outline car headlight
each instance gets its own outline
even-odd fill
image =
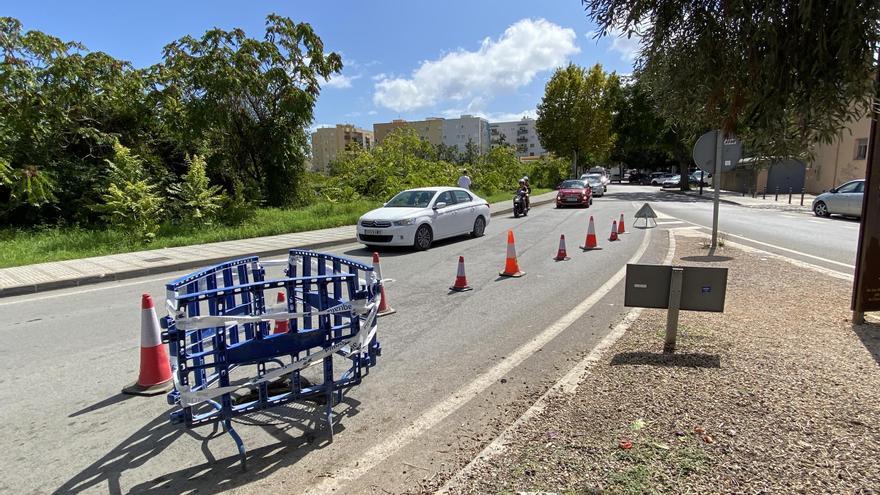
[[[393,221],[393,225],[398,226],[406,226],[411,225],[415,223],[415,219],[413,218],[409,218],[407,219],[400,220],[396,221]]]

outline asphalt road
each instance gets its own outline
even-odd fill
[[[443,241],[427,252],[382,251],[383,275],[397,281],[388,286],[388,299],[399,313],[380,320],[379,335],[384,350],[378,366],[336,407],[335,441],[329,444],[320,411],[310,404],[279,408],[241,419],[235,425],[248,447],[249,470],[242,474],[231,438],[209,427],[188,431],[170,423],[164,396],[145,398],[119,395],[119,390],[137,377],[140,293],[149,292],[159,301],[173,274],[0,300],[0,334],[6,343],[0,350],[0,417],[6,433],[0,437],[0,493],[207,493],[232,492],[341,493],[400,492],[417,487],[422,480],[445,476],[464,464],[577,362],[623,317],[622,284],[600,291],[634,256],[644,252],[640,262],[659,263],[668,249],[665,228],[693,227],[689,222],[711,224],[711,204],[665,195],[654,188],[615,185],[588,210],[538,207],[526,218],[494,217],[484,238]],[[850,222],[789,215],[774,211],[723,206],[723,231],[842,263],[852,263],[855,239]],[[614,244],[606,241],[611,221],[625,211],[628,219],[647,200],[664,216],[660,229],[633,229]],[[514,229],[523,279],[501,279],[507,229]],[[465,256],[468,279],[475,291],[449,294],[459,254]],[[579,251],[590,214],[595,217],[602,251]],[[329,250],[366,261],[371,253],[355,244]],[[553,262],[560,233],[566,235],[570,261]]]
[[[495,217],[483,238],[443,241],[427,252],[392,250],[382,253],[383,275],[397,280],[388,287],[388,299],[399,313],[380,320],[379,335],[384,350],[378,367],[336,407],[335,441],[329,445],[319,411],[310,405],[287,407],[242,419],[236,425],[249,451],[249,471],[240,473],[232,439],[208,427],[189,432],[170,424],[164,396],[148,398],[121,396],[118,391],[137,377],[140,293],[151,292],[158,301],[175,274],[0,300],[0,333],[7,344],[0,348],[0,419],[8,434],[1,436],[0,493],[179,493],[183,492],[216,493],[238,487],[245,492],[283,489],[292,493],[306,493],[337,470],[355,466],[363,452],[407,428],[436,405],[449,405],[466,385],[482,377],[474,398],[457,404],[448,414],[434,412],[397,445],[372,460],[375,467],[353,486],[339,485],[340,493],[364,492],[371,483],[396,492],[433,473],[458,467],[556,381],[624,315],[620,284],[587,312],[515,366],[506,369],[504,361],[605,284],[652,237],[644,262],[659,262],[665,252],[666,233],[633,229],[611,246],[606,240],[611,222],[624,210],[630,219],[634,211],[631,202],[605,198],[587,210],[538,207],[526,218]],[[523,279],[499,279],[505,258],[507,229],[514,229]],[[595,216],[602,251],[581,252],[576,247],[583,242],[589,215]],[[450,294],[459,255],[465,256],[468,279],[475,291]],[[367,261],[371,253],[354,244],[331,251]],[[560,234],[566,234],[570,261],[553,262]],[[492,369],[503,371],[503,379],[485,382]]]
[[[770,205],[766,207],[748,207],[721,203],[719,214],[719,230],[728,240],[772,252],[851,275],[854,270],[859,224],[858,220],[839,217],[819,218],[808,212],[781,211]],[[705,191],[704,199],[687,196],[649,186],[622,186],[615,189],[608,197],[622,200],[629,199],[638,204],[649,201],[655,210],[691,225],[699,225],[702,232],[711,233],[713,211],[710,191]]]

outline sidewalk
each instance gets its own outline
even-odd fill
[[[681,312],[678,348],[674,356],[661,353],[667,312],[660,310],[643,310],[624,335],[579,378],[577,388],[565,387],[548,396],[543,409],[506,431],[500,448],[486,453],[453,480],[450,493],[874,493],[880,485],[880,408],[880,325],[853,326],[849,320],[850,283],[755,251],[746,252],[728,247],[708,258],[702,234],[681,230],[677,232],[676,264],[729,267],[727,300],[724,313]],[[804,290],[822,292],[821,304],[804,296]]]
[[[316,249],[356,242],[356,233],[354,224],[340,227],[304,232],[204,244],[126,253],[96,257],[36,264],[0,269],[0,297],[4,297],[115,280],[125,279],[210,265],[231,259],[248,256],[271,256],[284,254],[291,248]],[[511,200],[491,204],[491,215],[495,216],[512,212]],[[556,190],[533,197],[532,206],[549,203],[555,200]]]
[[[743,193],[734,191],[720,190],[720,201],[730,204],[753,208],[774,209],[784,211],[795,211],[810,212],[812,201],[817,196],[809,194],[804,194],[803,206],[800,206],[801,197],[800,193],[792,193],[791,200],[791,204],[788,203],[789,197],[787,191],[784,195],[781,191],[776,201],[776,194],[767,194],[766,198],[760,194],[753,198],[749,195],[743,196]],[[712,188],[705,187],[701,197],[698,189],[688,191],[666,190],[666,192],[676,193],[701,198],[712,202],[714,191]]]

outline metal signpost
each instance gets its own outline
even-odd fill
[[[658,265],[627,264],[624,306],[629,307],[668,309],[664,353],[671,353],[675,351],[677,335],[677,329],[680,310],[693,311],[724,312],[728,268],[704,267],[678,267]]]
[[[702,135],[694,145],[693,158],[697,166],[706,173],[713,173],[714,193],[712,238],[711,247],[715,249],[717,245],[721,176],[722,172],[733,170],[737,166],[742,154],[742,144],[734,135],[725,135],[719,130],[713,130]]]

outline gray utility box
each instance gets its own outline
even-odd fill
[[[702,267],[686,266],[682,267],[681,294],[679,310],[718,312],[724,312],[728,268]],[[624,306],[648,308],[668,309],[673,266],[655,265],[627,264]]]

